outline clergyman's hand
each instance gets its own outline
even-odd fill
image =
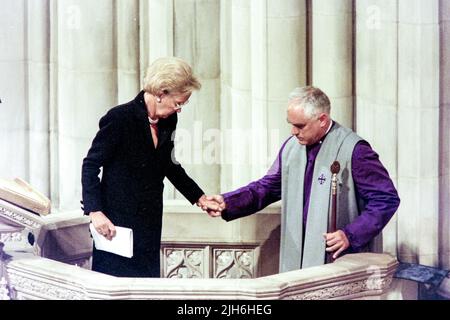
[[[226,204],[222,195],[219,194],[217,195],[208,196],[205,198],[209,201],[213,201],[218,204],[219,208],[220,209],[215,211],[212,209],[207,210],[207,213],[212,217],[216,217],[221,216],[221,214],[226,208]]]
[[[342,230],[338,230],[338,231],[330,233],[327,233],[323,234],[324,237],[326,241],[326,252],[334,252],[333,257],[333,259],[335,259],[345,250],[350,246],[349,240],[345,234]]]
[[[111,221],[105,216],[103,212],[99,211],[95,211],[97,212],[90,212],[89,216],[94,227],[99,233],[109,240],[113,240],[111,239],[116,236],[116,231],[115,227]]]
[[[217,195],[207,196],[203,195],[196,204],[203,210],[208,213],[208,215],[212,217],[216,217],[221,216],[222,211],[224,210],[226,206],[223,198],[221,195]]]

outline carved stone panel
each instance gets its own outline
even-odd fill
[[[5,244],[4,250],[18,250],[30,252],[33,252],[33,248],[29,241],[29,239],[31,232],[26,228],[22,230],[7,232],[0,230],[0,242]]]
[[[30,228],[31,229],[37,229],[42,227],[43,223],[41,218],[37,215],[15,206],[5,201],[0,199],[0,218],[5,221],[7,221],[12,224],[15,224]]]
[[[1,233],[0,236],[0,242],[19,242],[23,240],[22,233],[20,232],[12,232],[8,233]]]
[[[363,292],[367,291],[376,290],[380,291],[387,290],[390,286],[393,278],[380,278],[382,277],[376,279],[370,278],[366,280],[354,282],[346,284],[334,286],[297,295],[292,296],[288,299],[297,300],[322,300],[331,299],[339,297],[349,296],[357,294]]]
[[[0,199],[0,243],[4,245],[4,251],[28,253],[32,255],[40,256],[69,264],[74,264],[87,269],[91,269],[91,260],[93,243],[89,230],[90,219],[83,215],[81,211],[71,211],[54,214],[43,217],[23,209],[13,204]]]
[[[255,263],[254,250],[250,249],[214,249],[214,278],[231,278],[235,279],[254,278],[255,276]]]
[[[205,278],[205,248],[163,248],[163,253],[164,271],[163,277],[170,278]]]
[[[258,257],[256,245],[246,245],[238,244],[234,245],[206,244],[198,244],[192,245],[180,243],[163,243],[161,248],[162,256],[162,267],[161,276],[167,278],[231,278],[236,279],[253,278],[257,278],[257,265]]]
[[[0,243],[4,243],[4,250],[6,251],[10,250],[14,251],[18,250],[32,252],[33,248],[29,240],[33,235],[33,233],[38,231],[42,225],[40,217],[32,213],[26,211],[7,202],[0,199]]]
[[[15,299],[21,300],[36,299],[65,300],[80,300],[84,299],[83,294],[79,291],[63,287],[59,284],[44,281],[45,280],[30,278],[14,273],[9,273],[10,283],[15,293]]]

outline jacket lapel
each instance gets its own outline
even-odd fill
[[[145,148],[150,148],[151,150],[155,150],[148,118],[147,110],[144,99],[144,91],[141,91],[137,96],[134,101],[135,112],[134,112],[139,128],[139,132],[142,132],[142,136],[144,137],[144,144]],[[158,126],[158,149],[168,142],[171,138],[172,133],[176,125],[177,121],[177,114],[175,113],[166,119],[160,119]]]
[[[161,125],[158,130],[158,148],[163,146],[167,141],[169,138],[171,134],[171,129],[164,125],[164,126]]]
[[[155,150],[153,143],[150,127],[147,114],[147,111],[144,99],[144,91],[141,91],[137,96],[134,101],[134,114],[138,128],[139,135],[143,141],[142,142],[142,146],[147,150]]]

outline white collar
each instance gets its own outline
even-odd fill
[[[331,120],[328,128],[326,132],[322,138],[322,139],[319,140],[319,144],[322,144],[323,142],[323,140],[329,132],[330,131],[333,124],[334,123],[333,120]]]
[[[331,120],[328,128],[325,134],[326,135],[327,135],[329,131],[330,131],[333,124],[333,120]]]

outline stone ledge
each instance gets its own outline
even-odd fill
[[[272,299],[343,299],[378,298],[388,290],[398,263],[392,256],[384,254],[360,253],[341,257],[331,264],[253,279],[176,279],[154,278],[120,278],[98,273],[47,259],[38,257],[21,259],[9,262],[6,267],[10,285],[16,298],[21,299],[173,299]]]

